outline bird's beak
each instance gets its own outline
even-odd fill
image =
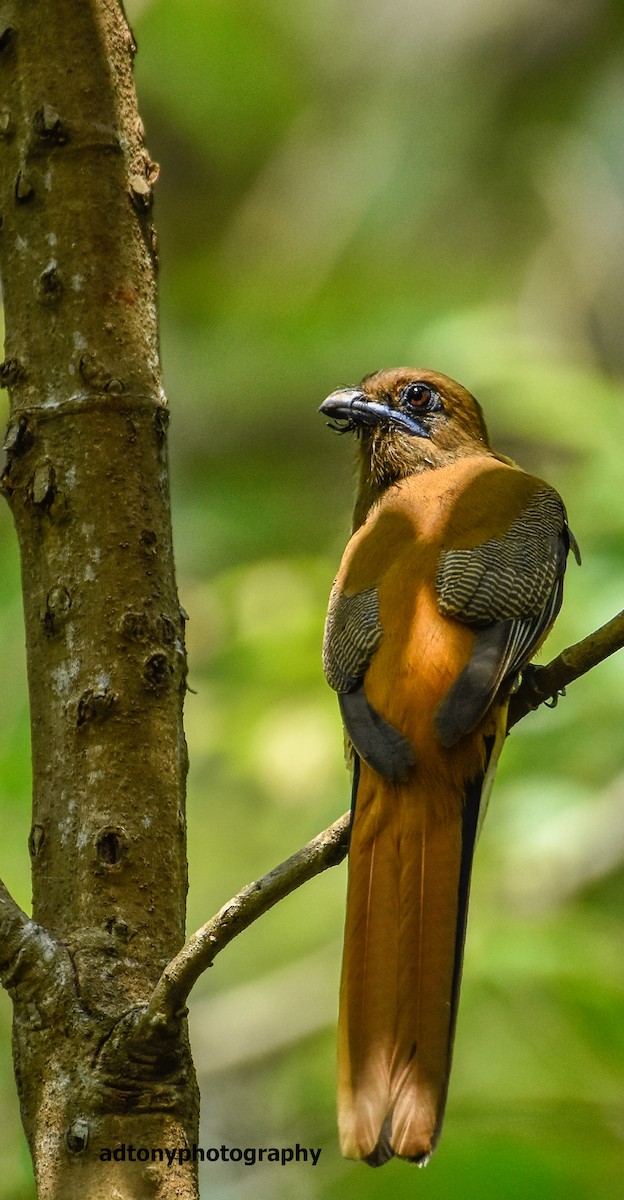
[[[356,413],[365,410],[367,403],[366,394],[356,388],[344,388],[332,392],[323,402],[318,411],[333,419],[344,420],[352,420]]]
[[[404,411],[370,399],[361,389],[345,388],[332,392],[320,406],[319,411],[334,421],[347,423],[343,429],[339,426],[333,426],[341,431],[368,426],[390,426],[420,437],[429,438],[429,431],[415,416]]]

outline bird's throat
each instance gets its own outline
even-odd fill
[[[361,526],[373,506],[380,501],[387,490],[409,476],[446,467],[463,457],[491,453],[486,445],[472,442],[446,449],[436,445],[431,439],[411,438],[392,432],[375,430],[360,437],[358,444],[358,482],[353,515],[352,533]]]

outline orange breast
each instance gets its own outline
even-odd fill
[[[435,592],[436,569],[441,549],[471,547],[505,532],[540,482],[490,456],[461,459],[448,467],[411,476],[389,490],[350,541],[338,576],[343,591],[350,595],[375,585],[378,591],[380,620],[384,635],[365,676],[365,692],[371,705],[410,739],[417,752],[416,773],[437,792],[442,778],[459,782],[483,767],[473,759],[483,754],[483,737],[465,739],[450,750],[441,748],[433,727],[434,711],[471,656],[474,634],[470,626],[440,613]],[[488,713],[478,733],[489,733],[494,727],[494,717]]]

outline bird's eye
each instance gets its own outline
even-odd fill
[[[442,407],[439,395],[428,385],[421,382],[414,382],[407,385],[401,392],[401,403],[420,412],[431,412],[439,410]]]

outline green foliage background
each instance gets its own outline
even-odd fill
[[[544,653],[547,658],[611,617],[621,607],[624,549],[622,508],[624,241],[624,11],[619,0],[317,0],[134,0],[126,6],[140,46],[135,72],[150,149],[162,166],[155,213],[160,236],[163,361],[172,417],[171,457],[180,599],[189,613],[190,694],[188,698],[190,871],[189,930],[336,817],[349,804],[337,707],[322,678],[319,655],[326,598],[349,529],[352,447],[328,433],[315,409],[329,391],[379,367],[412,363],[441,369],[463,381],[482,401],[496,446],[559,487],[583,553],[583,569],[570,566],[565,607]],[[339,1158],[334,1125],[334,1031],[344,897],[344,866],[310,883],[237,940],[196,988],[190,1015],[203,1096],[202,1145],[220,1147],[303,1145],[323,1148],[318,1167],[214,1164],[203,1170],[203,1194],[215,1197],[359,1198],[613,1200],[621,1195],[624,1160],[624,664],[616,657],[573,686],[555,712],[542,710],[523,722],[508,743],[477,856],[453,1077],[442,1144],[425,1172],[395,1162],[377,1172]],[[0,794],[4,815],[0,871],[23,905],[28,905],[29,753],[18,562],[7,510],[0,520],[3,678],[0,700]],[[9,1062],[10,1010],[1,997],[0,1198],[33,1195]]]

